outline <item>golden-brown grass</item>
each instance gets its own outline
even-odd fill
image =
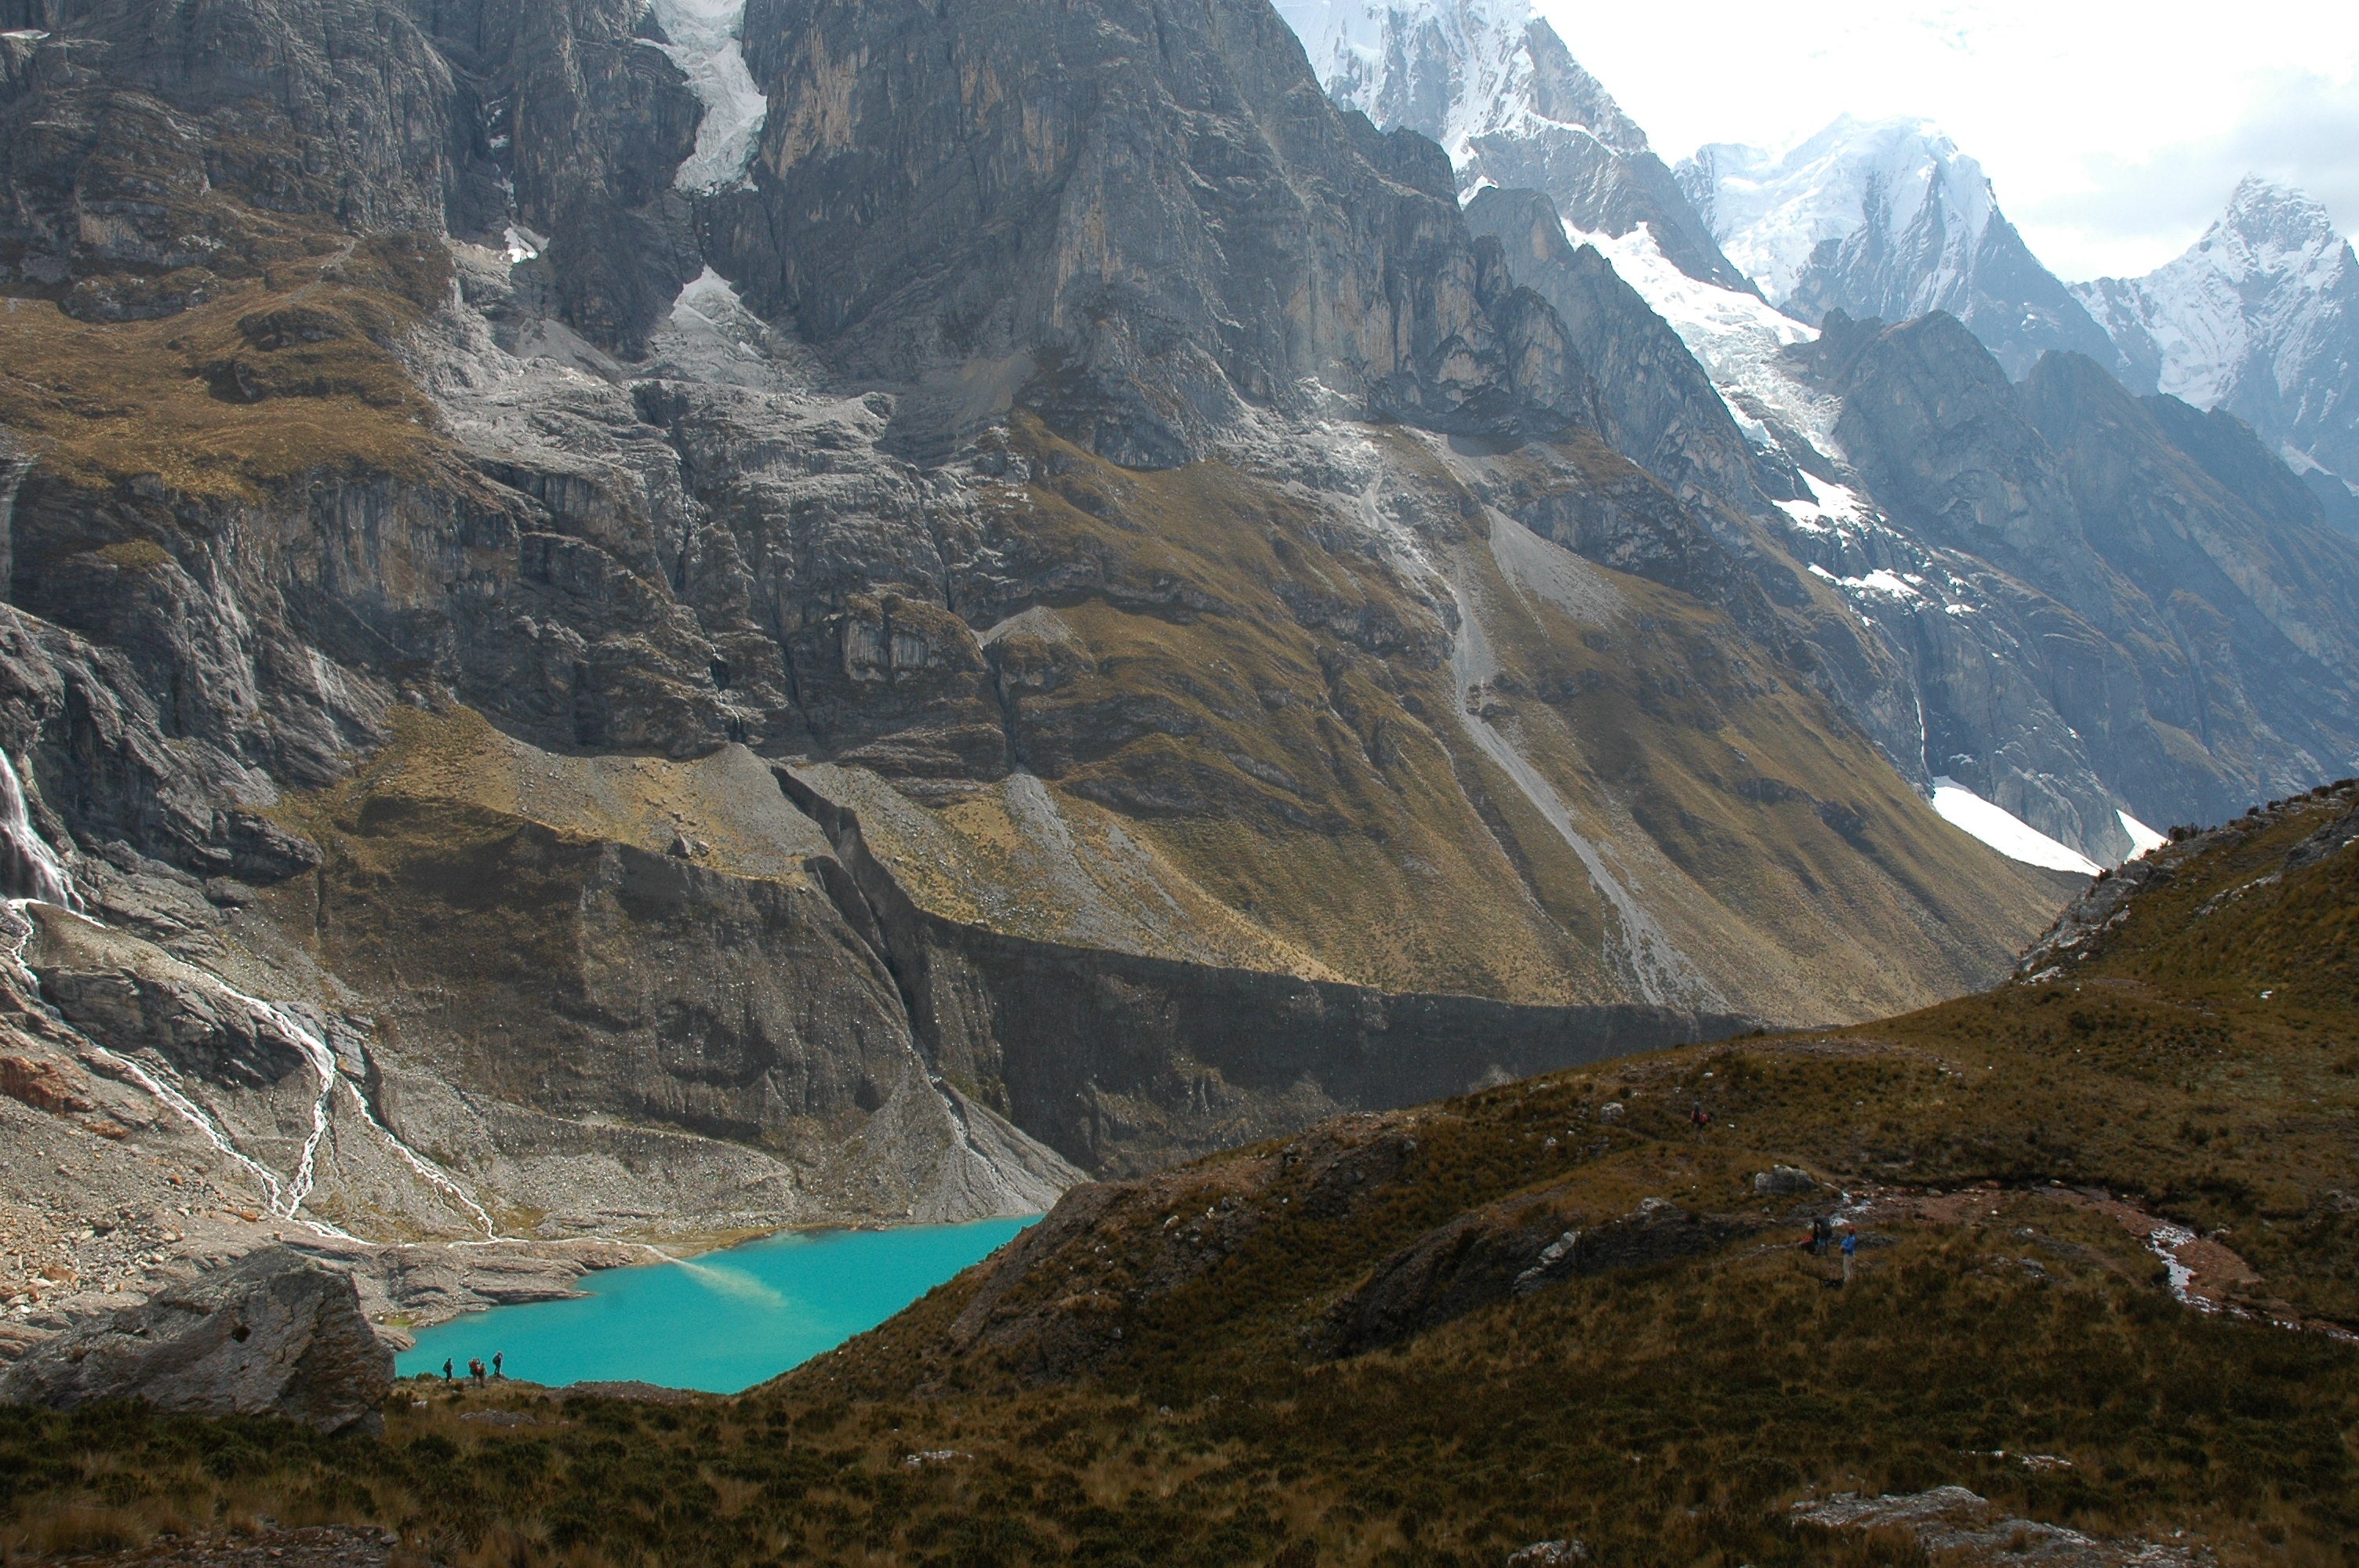
[[[266,277],[228,285],[211,302],[162,319],[105,323],[73,319],[49,301],[17,297],[0,301],[0,421],[26,440],[49,470],[77,483],[105,487],[147,477],[167,492],[193,499],[257,501],[284,482],[316,470],[417,473],[438,446],[431,407],[387,345],[416,324],[448,262],[406,235],[333,250],[272,268]]]

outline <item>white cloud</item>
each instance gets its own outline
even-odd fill
[[[2328,204],[2347,233],[2359,220],[2359,6],[2347,0],[2252,0],[2232,6],[2109,0],[1815,0],[1770,7],[1756,0],[1680,0],[1670,6],[1534,0],[1572,49],[1646,128],[1668,162],[1711,140],[1788,146],[1845,111],[1865,118],[1910,114],[1935,120],[1985,167],[2005,208],[2045,262],[2066,277],[2144,273],[2185,247],[2224,203],[2237,178],[2256,170],[2299,186]]]

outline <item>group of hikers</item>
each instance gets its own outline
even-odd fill
[[[1836,1245],[1835,1223],[1830,1216],[1813,1217],[1810,1238],[1806,1244],[1813,1257],[1824,1257],[1830,1246]],[[1847,1285],[1854,1278],[1858,1236],[1848,1221],[1843,1221],[1839,1246],[1843,1268],[1841,1282]],[[1714,1120],[1712,1114],[1700,1100],[1693,1102],[1689,1119],[1699,1133],[1710,1128]]]
[[[1811,1234],[1808,1245],[1812,1256],[1823,1257],[1830,1246],[1835,1243],[1835,1223],[1831,1217],[1820,1216],[1813,1217]],[[1843,1265],[1842,1282],[1847,1285],[1853,1280],[1858,1239],[1857,1232],[1845,1221],[1839,1239]]]
[[[1836,1244],[1835,1223],[1830,1216],[1813,1217],[1811,1234],[1806,1244],[1813,1257],[1823,1257],[1830,1247]],[[1843,1221],[1840,1241],[1842,1266],[1841,1283],[1849,1284],[1854,1277],[1858,1239],[1856,1232],[1847,1221]],[[1699,1101],[1694,1101],[1688,1119],[1700,1134],[1713,1123],[1712,1114]]]
[[[495,1352],[488,1369],[482,1358],[471,1358],[467,1364],[471,1382],[480,1387],[491,1379],[503,1379],[504,1352]],[[447,1357],[442,1369],[442,1376],[447,1383],[454,1380],[454,1361]]]

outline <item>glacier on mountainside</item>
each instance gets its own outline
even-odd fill
[[[754,82],[741,46],[745,0],[650,0],[649,9],[669,41],[662,50],[689,79],[689,86],[706,109],[698,127],[694,150],[676,174],[675,188],[690,193],[707,192],[744,183],[766,116],[767,98]]]
[[[2225,211],[2188,251],[2141,279],[2103,278],[2073,289],[2130,361],[2161,391],[2203,409],[2225,408],[2251,424],[2298,469],[2321,468],[2347,481],[2359,476],[2359,261],[2323,206],[2300,192],[2258,178],[2246,178],[2236,189]]]
[[[1595,246],[1615,271],[1679,336],[1711,377],[1749,441],[1767,450],[1777,445],[1764,423],[1765,414],[1807,439],[1823,457],[1841,460],[1832,433],[1841,411],[1837,401],[1812,391],[1779,364],[1777,356],[1787,346],[1816,341],[1818,330],[1771,307],[1757,296],[1693,278],[1667,258],[1648,224],[1621,235],[1582,230],[1568,218],[1564,231],[1571,244]]]

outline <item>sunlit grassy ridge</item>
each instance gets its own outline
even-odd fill
[[[79,321],[44,299],[0,300],[0,423],[27,443],[49,472],[96,488],[145,479],[163,492],[196,501],[262,501],[286,481],[313,471],[416,474],[438,446],[431,407],[391,351],[391,344],[439,302],[451,266],[438,242],[401,234],[356,242],[310,235],[317,254],[277,262],[259,276],[222,284],[206,304],[155,320]]]
[[[1457,992],[1555,1004],[1627,999],[1633,982],[1605,954],[1625,937],[1588,868],[1538,805],[1470,738],[1463,706],[1510,740],[1711,988],[1673,999],[1807,1022],[1870,1017],[1982,983],[2070,891],[2068,881],[2004,860],[1938,819],[1821,697],[1713,608],[1675,585],[1589,562],[1522,529],[1506,509],[1570,505],[1603,486],[1675,513],[1660,488],[1586,435],[1475,461],[1410,431],[1348,433],[1382,481],[1364,506],[1221,460],[1145,473],[1117,469],[1018,413],[1007,435],[1031,477],[981,491],[994,547],[1039,590],[1060,638],[1016,629],[996,644],[1020,760],[1079,825],[1119,823],[1154,874],[1112,892],[1152,928],[1168,896],[1188,930],[1160,949],[1406,990]],[[861,808],[874,846],[928,908],[1030,935],[1057,938],[1071,904],[1007,849],[1002,803],[971,796],[919,822],[904,810]],[[1497,668],[1463,698],[1451,656],[1459,633],[1482,639]],[[1408,533],[1414,519],[1417,560],[1382,532]]]
[[[747,1396],[658,1407],[510,1389],[487,1396],[403,1390],[384,1438],[325,1443],[272,1423],[160,1421],[133,1412],[0,1416],[0,1479],[21,1542],[130,1541],[160,1526],[239,1517],[375,1520],[451,1563],[1494,1563],[1527,1541],[1579,1536],[1601,1563],[1922,1562],[1904,1536],[1834,1536],[1788,1522],[1789,1504],[1815,1493],[1967,1485],[2021,1515],[2123,1539],[2201,1544],[2225,1563],[2347,1563],[2359,1531],[2359,1354],[2349,1195],[2359,1188],[2349,913],[2359,896],[2359,851],[2288,868],[2288,855],[2359,806],[2353,786],[2288,804],[2164,852],[2122,920],[2050,978],[1862,1028],[1733,1042],[1506,1087],[1417,1111],[1353,1119],[1138,1182],[1081,1189],[1041,1227],[873,1333]],[[1594,1264],[1537,1288],[1412,1292],[1387,1347],[1339,1357],[1336,1326],[1419,1255],[1480,1286],[1484,1257],[1569,1229],[1593,1239]],[[2149,1215],[2202,1230],[2252,1268],[2198,1281],[2228,1309],[2206,1314],[2172,1297]],[[1854,1284],[1793,1243],[1843,1188],[1870,1236]],[[1761,1195],[1751,1176],[1783,1162],[1826,1179],[1818,1199]],[[458,1417],[489,1403],[534,1422],[503,1429]]]

